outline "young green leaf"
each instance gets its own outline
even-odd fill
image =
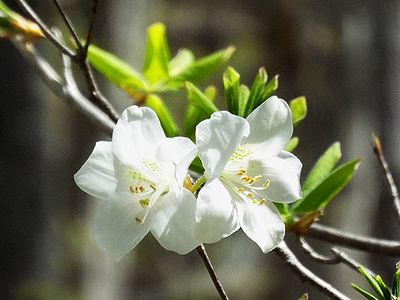
[[[88,58],[89,62],[94,68],[117,86],[129,94],[134,96],[137,93],[143,93],[147,88],[148,84],[146,79],[137,71],[131,66],[114,55],[97,47],[93,45],[90,45],[88,51]]]
[[[345,164],[336,169],[324,180],[310,192],[295,204],[292,209],[294,213],[303,213],[315,211],[325,208],[328,204],[346,185],[350,181],[354,174],[360,163],[360,159],[356,159]]]
[[[379,299],[384,300],[385,300],[385,298],[384,293],[383,293],[379,284],[374,277],[370,274],[361,266],[359,266],[358,269],[359,273],[366,279],[368,283],[375,292],[379,298]]]
[[[181,49],[173,59],[169,62],[168,67],[170,76],[175,76],[182,72],[186,69],[191,65],[192,65],[195,60],[193,53],[190,50],[186,49]]]
[[[160,23],[156,23],[148,27],[147,33],[147,37],[146,44],[145,57],[143,67],[143,73],[146,77],[151,83],[155,83],[169,76],[168,69],[168,64],[170,60],[170,54],[166,36],[166,29],[164,24]]]
[[[184,119],[184,136],[186,136],[192,139],[194,139],[195,128],[199,122],[200,123],[203,120],[209,117],[204,111],[198,108],[194,105],[190,103],[188,103]],[[211,102],[214,102],[216,95],[216,89],[214,86],[210,86],[205,89],[204,94]]]
[[[255,104],[258,99],[262,96],[268,77],[267,73],[265,69],[266,68],[260,68],[254,80],[250,90],[250,94],[247,103],[244,116],[247,117],[254,109]]]
[[[162,99],[158,96],[154,94],[149,94],[146,98],[145,105],[149,107],[155,111],[157,115],[160,120],[160,122],[165,133],[168,137],[172,137],[178,135],[178,129],[174,120],[170,112],[165,104]]]
[[[355,290],[367,299],[370,300],[379,300],[378,298],[372,295],[372,294],[365,290],[352,283],[351,285],[354,290]]]
[[[379,286],[384,296],[384,299],[387,300],[391,300],[391,293],[389,289],[382,279],[380,275],[376,275],[375,279]]]
[[[218,111],[218,110],[214,104],[210,99],[208,99],[206,95],[199,90],[196,86],[189,82],[186,82],[185,84],[187,91],[187,96],[190,103],[195,106],[199,109],[203,111],[207,116],[207,117],[211,115],[214,112]]]
[[[229,111],[234,114],[238,114],[239,106],[238,101],[239,103],[240,83],[240,75],[236,70],[231,67],[228,67],[226,71],[224,72],[223,77],[224,90],[224,94],[227,104],[228,111]]]
[[[245,113],[246,105],[249,97],[250,91],[247,86],[243,85],[240,85],[238,99],[238,115],[243,117]]]
[[[341,157],[341,150],[339,142],[336,142],[330,146],[322,155],[315,164],[309,173],[302,186],[303,197],[305,197],[317,186],[325,179],[326,179],[334,168]]]
[[[288,143],[285,147],[284,149],[285,151],[292,152],[297,146],[299,142],[299,138],[297,137],[292,137]]]
[[[400,297],[400,265],[398,262],[396,265],[396,271],[394,274],[392,282],[392,294],[396,297]]]
[[[264,89],[263,92],[259,98],[257,99],[255,104],[253,110],[257,108],[260,105],[266,100],[273,95],[276,90],[277,90],[279,85],[278,82],[279,75],[275,75],[272,79],[267,85]]]
[[[294,127],[298,125],[306,116],[307,112],[307,107],[306,98],[304,97],[299,97],[295,99],[294,99],[289,103],[292,113],[292,119],[293,125]]]

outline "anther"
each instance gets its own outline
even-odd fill
[[[256,176],[255,176],[252,178],[254,182],[256,182],[260,180],[261,178],[262,180],[262,175],[258,175]]]
[[[131,193],[135,193],[135,188],[134,190],[133,186],[129,186],[129,189]]]
[[[248,192],[246,196],[249,198],[253,198],[254,195],[250,192],[249,193]]]
[[[145,208],[149,206],[150,200],[148,199],[141,199],[139,202],[142,207]]]
[[[140,193],[141,191],[143,193],[145,190],[143,186],[139,186]]]
[[[138,224],[142,224],[143,222],[140,218],[136,217],[135,220],[136,223]]]
[[[155,191],[156,191],[156,185],[152,183],[149,184],[151,188]]]
[[[240,193],[244,192],[244,188],[240,187],[238,189],[237,187],[237,192]]]
[[[268,188],[270,184],[270,180],[269,180],[265,181],[265,182],[262,187],[265,189],[267,189]]]

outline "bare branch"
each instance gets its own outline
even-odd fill
[[[315,251],[307,241],[301,236],[297,236],[300,243],[301,247],[307,255],[315,261],[324,264],[338,264],[342,263],[350,268],[358,273],[358,268],[361,264],[347,254],[340,250],[336,248],[331,248],[331,256],[322,255]],[[374,274],[371,270],[367,270],[370,274]]]
[[[310,237],[314,238],[330,243],[367,252],[396,257],[400,257],[400,242],[398,241],[384,240],[366,236],[362,236],[353,234],[340,230],[326,226],[318,224],[313,224],[309,229],[304,235]]]
[[[83,47],[82,54],[85,56],[83,57],[87,57],[87,55],[88,49],[92,39],[93,32],[95,20],[97,12],[97,8],[98,0],[93,0],[93,3],[91,13],[90,21],[86,39]]]
[[[283,241],[273,250],[280,258],[284,260],[291,270],[303,281],[308,282],[319,290],[326,295],[332,299],[347,300],[351,299],[336,289],[331,285],[313,273],[300,262],[284,241]]]
[[[373,134],[372,138],[373,142],[373,146],[374,152],[376,155],[385,173],[388,184],[393,198],[395,208],[397,213],[398,221],[400,224],[400,200],[398,190],[393,178],[393,177],[386,159],[383,152],[383,148],[380,140],[379,137]]]
[[[36,22],[45,35],[53,45],[54,45],[63,53],[67,55],[72,58],[75,54],[70,49],[57,39],[57,38],[46,25],[40,18],[26,2],[25,0],[16,0],[19,5],[21,8],[23,10]]]
[[[217,277],[216,273],[212,265],[205,248],[203,244],[199,245],[196,249],[198,253],[202,259],[213,282],[215,287],[220,295],[221,299],[227,300],[229,299],[221,283]]]
[[[61,16],[66,26],[70,32],[74,40],[77,47],[77,48],[82,49],[82,44],[75,28],[73,24],[58,2],[57,0],[53,0],[53,2],[57,8],[57,9]]]
[[[107,114],[106,114],[80,93],[75,84],[73,84],[73,79],[69,70],[65,71],[66,80],[59,76],[58,74],[51,66],[36,50],[33,45],[27,45],[18,39],[13,39],[13,43],[26,60],[32,65],[46,85],[60,98],[71,104],[97,124],[110,135],[115,125],[114,121],[111,120]],[[66,62],[64,56],[64,62]]]

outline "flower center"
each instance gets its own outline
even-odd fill
[[[170,186],[171,171],[173,171],[170,165],[159,161],[142,160],[141,165],[135,168],[129,168],[127,173],[128,179],[128,188],[131,195],[132,195],[133,201],[137,201],[139,205],[139,211],[134,218],[134,221],[138,224],[143,224],[150,210],[161,196],[168,193]]]
[[[252,152],[247,144],[242,144],[237,147],[232,155],[229,160],[232,162],[236,162],[241,161],[245,158],[252,154]]]

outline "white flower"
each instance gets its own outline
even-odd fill
[[[96,240],[100,247],[106,250],[114,259],[119,260],[139,243],[149,230],[163,247],[181,254],[188,253],[200,244],[195,238],[193,232],[195,221],[195,197],[187,190],[182,187],[189,166],[196,155],[198,149],[189,139],[181,137],[166,138],[156,115],[151,109],[133,106],[126,109],[122,114],[113,132],[112,142],[98,142],[91,155],[74,177],[76,184],[84,191],[91,195],[104,201],[94,220],[93,232]]]
[[[206,172],[207,181],[205,186],[200,190],[197,201],[195,235],[201,242],[214,243],[236,231],[241,227],[248,237],[257,243],[264,253],[272,250],[284,238],[284,225],[277,210],[271,201],[287,203],[300,199],[301,190],[299,180],[302,164],[293,154],[282,150],[291,137],[293,130],[291,112],[286,102],[274,96],[270,98],[255,110],[245,119],[224,111],[214,113],[211,118],[200,123],[196,129],[196,140],[199,150],[199,154]]]

